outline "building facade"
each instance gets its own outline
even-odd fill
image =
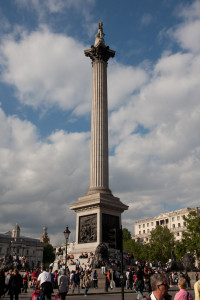
[[[13,229],[11,233],[11,231],[9,231],[5,233],[0,233],[0,258],[2,258],[8,255],[22,257],[26,257],[26,261],[28,262],[30,267],[35,266],[40,266],[43,260],[43,245],[44,245],[39,239],[35,239],[30,237],[22,236],[20,234],[20,228],[18,224],[16,224]]]
[[[135,234],[132,238],[136,241],[144,243],[148,243],[150,238],[151,232],[153,230],[159,225],[163,226],[167,226],[167,227],[174,235],[176,241],[180,241],[182,238],[182,232],[187,230],[186,229],[186,223],[183,218],[183,216],[187,216],[191,211],[196,211],[198,217],[200,214],[200,207],[195,207],[197,208],[185,208],[178,210],[170,212],[164,213],[162,213],[155,217],[136,221],[134,223]]]

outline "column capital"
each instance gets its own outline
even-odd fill
[[[96,48],[93,44],[91,47],[91,48],[84,51],[86,57],[90,57],[92,61],[93,62],[101,60],[105,62],[107,62],[111,56],[113,58],[115,55],[115,51],[110,49],[109,46],[106,46],[102,43],[100,43]]]

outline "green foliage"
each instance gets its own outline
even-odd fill
[[[174,235],[170,231],[166,226],[162,227],[163,226],[157,226],[151,233],[150,241],[149,246],[149,259],[156,262],[161,261],[162,263],[166,263],[171,257],[171,252],[174,247],[175,243]]]
[[[128,252],[132,254],[133,253],[135,260],[144,261],[148,259],[149,244],[142,244],[131,239],[123,242],[123,249]]]
[[[45,243],[44,242],[43,257],[43,263],[46,264],[53,262],[55,258],[55,255],[53,250],[53,246],[51,244]]]
[[[176,242],[175,247],[175,252],[176,260],[180,261],[182,258],[187,252],[186,246],[184,242],[182,241],[178,242]]]
[[[187,217],[185,215],[183,218],[186,223],[187,232],[183,232],[182,242],[185,246],[186,250],[190,252],[190,253],[194,255],[195,254],[198,256],[196,257],[200,257],[200,216],[197,216],[197,212],[193,211],[189,213]]]
[[[126,241],[131,240],[131,234],[128,230],[127,228],[123,228],[122,232],[123,234],[123,241]]]

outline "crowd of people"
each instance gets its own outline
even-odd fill
[[[50,300],[54,290],[56,294],[55,299],[65,300],[69,289],[71,289],[71,293],[76,293],[80,294],[82,289],[84,294],[86,297],[90,287],[97,289],[99,280],[97,270],[93,269],[90,264],[81,264],[80,257],[76,261],[76,265],[75,270],[70,271],[68,267],[65,273],[65,269],[61,267],[59,270],[52,271],[52,264],[47,271],[43,265],[40,269],[36,268],[31,271],[27,270],[19,273],[17,268],[11,269],[6,273],[2,270],[0,270],[0,298],[7,293],[9,294],[11,300],[18,300],[21,292],[27,293],[27,288],[32,289],[32,300],[41,300],[43,299]],[[143,292],[146,291],[151,300],[166,300],[170,299],[168,292],[169,287],[176,286],[181,290],[175,296],[174,300],[193,300],[192,295],[186,291],[186,287],[191,287],[190,278],[187,272],[170,272],[167,268],[162,266],[159,261],[156,265],[154,262],[150,263],[142,263],[138,261],[134,261],[127,269],[124,274],[124,283],[122,280],[118,268],[109,268],[108,270],[105,266],[102,266],[102,275],[105,280],[105,290],[113,289],[115,287],[120,287],[123,282],[125,288],[136,291],[138,300],[142,299],[144,296]],[[196,295],[200,295],[200,285],[199,274],[196,272],[195,300],[200,300]],[[114,261],[114,265],[117,266],[116,261]],[[117,258],[112,258],[112,260],[119,259]]]
[[[57,297],[58,299],[65,300],[70,287],[73,294],[76,290],[80,295],[80,289],[84,289],[84,295],[87,296],[88,291],[92,281],[93,280],[94,288],[97,288],[97,278],[98,276],[96,270],[92,271],[91,267],[87,265],[83,268],[77,264],[76,270],[70,271],[68,267],[67,272],[62,268],[53,272],[51,267],[47,270],[43,265],[41,269],[38,268],[34,269],[30,273],[28,269],[20,274],[17,268],[13,270],[11,269],[6,273],[2,270],[0,270],[0,298],[6,294],[10,295],[10,300],[18,300],[21,292],[27,293],[27,289],[30,288],[33,290],[32,297],[33,300],[41,300],[43,299],[50,300],[54,289],[56,292],[55,298]]]

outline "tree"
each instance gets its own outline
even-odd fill
[[[151,232],[149,247],[150,247],[149,252],[149,259],[152,261],[157,261],[155,262],[161,261],[162,263],[166,263],[171,257],[171,252],[174,247],[175,243],[175,239],[174,236],[166,226],[163,227],[159,225]]]
[[[131,239],[123,242],[123,246],[124,250],[134,255],[135,260],[144,261],[148,260],[149,252],[149,244],[143,244],[134,240]]]
[[[187,252],[186,246],[184,242],[183,241],[182,239],[181,241],[177,241],[175,245],[175,256],[177,261],[180,261]]]
[[[126,241],[131,240],[131,234],[128,230],[127,228],[123,228],[122,232],[123,234],[123,241]]]
[[[192,254],[193,255],[197,255],[195,256],[200,257],[200,216],[197,216],[197,214],[195,211],[191,211],[186,218],[186,216],[183,216],[183,218],[186,223],[186,225],[187,231],[183,232],[182,237],[182,242],[185,246],[186,250]]]
[[[54,261],[55,257],[54,250],[53,252],[53,247],[52,245],[48,243],[44,243],[43,256],[43,262],[44,264],[48,264]]]

